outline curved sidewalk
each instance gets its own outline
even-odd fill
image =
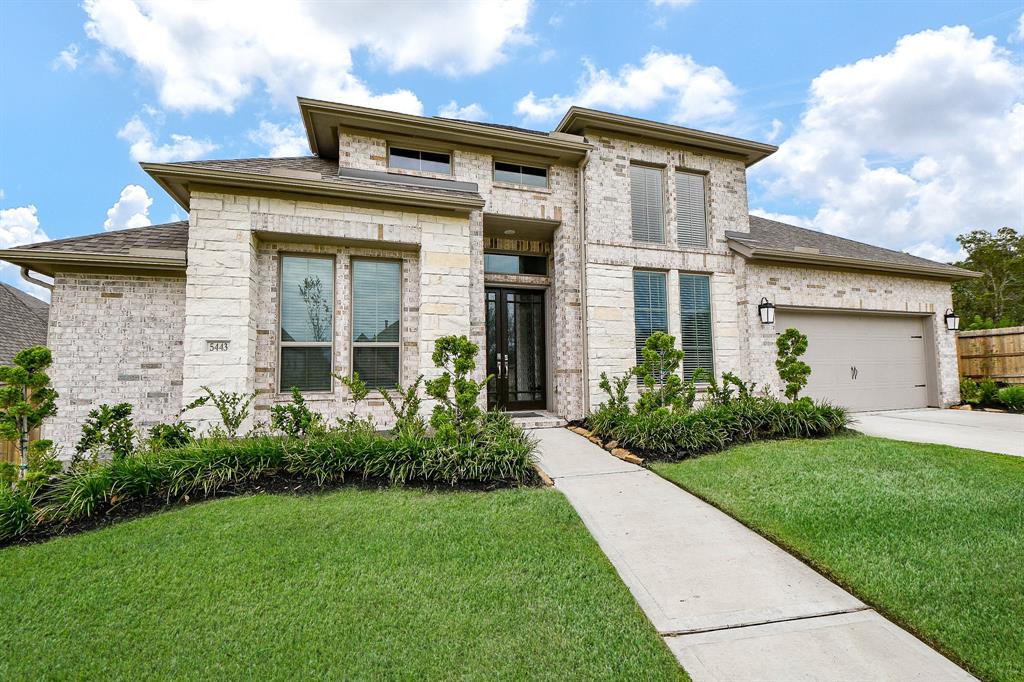
[[[640,605],[695,682],[706,680],[967,680],[974,678],[913,636],[881,617],[865,604],[767,540],[720,511],[646,469],[619,460],[579,435],[559,428],[532,431],[539,441],[538,463],[571,502]]]

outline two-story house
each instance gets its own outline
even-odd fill
[[[973,274],[954,267],[748,215],[746,169],[776,150],[770,145],[574,106],[552,132],[403,114],[302,98],[298,100],[313,156],[141,165],[183,207],[189,221],[66,239],[0,251],[0,257],[20,266],[27,279],[37,272],[53,278],[49,334],[60,413],[47,426],[47,436],[71,446],[87,411],[100,403],[132,402],[140,424],[170,420],[205,387],[256,394],[254,421],[266,421],[268,409],[298,386],[313,407],[331,418],[351,411],[346,388],[335,378],[355,371],[375,389],[384,390],[434,372],[431,356],[435,338],[463,333],[482,348],[479,375],[492,374],[486,398],[491,409],[549,412],[561,418],[579,418],[600,401],[599,375],[627,372],[647,336],[659,329],[673,334],[686,352],[684,373],[733,371],[777,391],[774,339],[780,330],[795,325],[810,336],[811,394],[862,410],[947,404],[959,399],[954,336],[944,324],[952,280]],[[386,425],[385,406],[371,395],[368,408]],[[211,423],[213,413],[199,411],[192,418]]]

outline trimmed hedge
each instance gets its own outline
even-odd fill
[[[646,457],[661,459],[679,459],[703,453],[721,450],[740,443],[781,438],[809,438],[831,436],[843,430],[849,422],[846,409],[823,403],[815,403],[806,398],[791,402],[784,402],[768,397],[748,397],[734,400],[724,405],[707,406],[696,410],[676,412],[665,410],[637,413],[602,405],[586,419],[587,428],[600,437],[617,441],[620,446],[642,452]]]

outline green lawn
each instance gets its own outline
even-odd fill
[[[1024,459],[955,448],[856,436],[820,441],[784,441],[749,445],[688,461],[654,464],[655,471],[716,505],[802,557],[984,678],[999,680],[1024,680]]]
[[[263,495],[202,503],[38,545],[0,549],[0,679],[241,679],[322,678],[371,679],[687,679],[565,499],[550,489],[517,489],[492,492],[436,493],[402,489],[368,490],[351,488],[328,494],[298,497]]]

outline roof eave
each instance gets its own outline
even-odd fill
[[[61,251],[47,251],[38,249],[13,248],[0,251],[0,260],[5,260],[21,267],[25,267],[35,272],[52,277],[57,272],[76,269],[99,270],[118,270],[171,272],[184,271],[186,267],[186,258],[183,251],[181,257],[168,257],[146,256],[134,254],[109,254]]]
[[[742,157],[747,168],[777,151],[777,146],[689,128],[580,107],[574,106],[569,109],[555,128],[556,132],[577,134],[587,127],[639,137],[674,143],[679,145]]]
[[[194,184],[252,190],[262,190],[328,197],[335,199],[467,213],[483,207],[486,203],[480,196],[460,197],[408,189],[397,186],[393,188],[373,187],[361,187],[356,183],[330,182],[217,169],[201,168],[180,164],[164,164],[142,163],[141,167],[185,209],[189,211],[189,184]]]
[[[942,279],[951,281],[978,277],[982,274],[956,267],[929,266],[891,263],[881,261],[846,257],[825,254],[800,252],[783,249],[776,249],[755,246],[740,240],[728,239],[728,245],[735,251],[748,260],[793,263],[897,274]]]

